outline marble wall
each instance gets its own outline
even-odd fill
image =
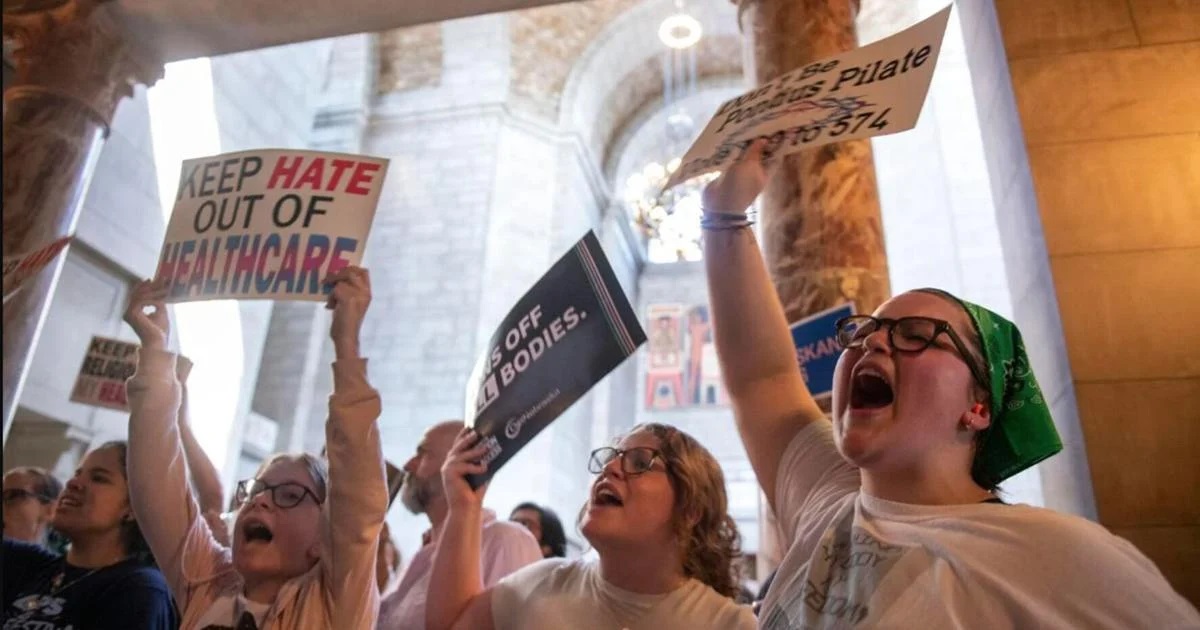
[[[1196,290],[1200,255],[1200,89],[1194,69],[1200,66],[1200,5],[1186,0],[998,0],[995,4],[1019,114],[1066,341],[1100,522],[1142,549],[1185,596],[1200,604],[1200,466],[1195,465],[1200,443],[1200,292]]]

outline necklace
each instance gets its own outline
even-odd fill
[[[64,566],[51,580],[50,587],[50,591],[47,597],[53,597],[92,575],[104,567],[93,568],[77,578],[63,585],[66,575]],[[31,597],[25,602],[24,607],[27,610],[35,610],[41,606],[43,597]]]
[[[98,567],[90,570],[79,577],[71,581],[64,585],[62,583],[65,578],[65,569],[61,571],[52,579],[50,595],[56,595],[70,587],[92,575],[104,567]]]

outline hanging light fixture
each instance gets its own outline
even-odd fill
[[[700,195],[704,186],[716,176],[699,177],[664,192],[663,185],[680,164],[680,158],[697,133],[695,122],[682,105],[682,101],[696,92],[696,46],[703,34],[701,22],[686,12],[683,0],[675,0],[675,12],[663,20],[658,29],[659,38],[666,48],[662,55],[664,128],[661,161],[650,161],[625,181],[625,200],[638,227],[648,237],[651,260],[658,262],[669,260],[696,260],[700,259]]]

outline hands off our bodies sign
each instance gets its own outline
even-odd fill
[[[590,231],[513,306],[489,342],[488,350],[479,359],[467,383],[466,416],[489,449],[482,461],[489,465],[486,474],[467,477],[475,489],[488,481],[512,456],[645,342],[646,337],[594,234]]]
[[[321,283],[327,275],[360,263],[388,164],[387,160],[353,155],[294,150],[257,150],[184,161],[175,207],[168,226],[156,277],[169,285],[168,303],[227,298],[324,301],[330,289]]]
[[[792,71],[723,104],[682,159],[681,165],[667,182],[667,188],[704,173],[722,170],[737,160],[756,138],[768,139],[765,155],[784,155],[820,145],[899,132],[915,127],[934,70],[951,8],[950,6],[907,30],[870,45],[818,61]]]

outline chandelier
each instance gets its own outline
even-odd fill
[[[641,170],[630,175],[626,182],[625,201],[632,211],[634,222],[648,239],[649,254],[652,262],[694,261],[701,259],[701,195],[705,185],[717,177],[717,173],[707,174],[677,185],[669,190],[663,190],[663,185],[680,164],[680,158],[674,158],[665,165],[653,161],[646,164]]]
[[[651,262],[699,260],[701,256],[700,241],[700,196],[704,186],[715,178],[715,174],[694,179],[676,186],[670,190],[663,190],[663,185],[680,164],[680,158],[697,133],[695,123],[684,107],[682,101],[696,92],[696,45],[703,34],[700,22],[686,12],[682,0],[675,0],[675,13],[663,20],[658,30],[659,39],[666,47],[662,56],[664,124],[660,160],[651,160],[628,177],[625,183],[624,199],[638,228],[647,238]]]

